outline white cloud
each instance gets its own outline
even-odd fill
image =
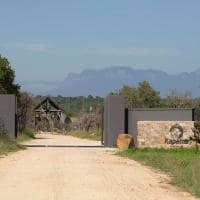
[[[43,52],[47,52],[48,50],[48,46],[46,44],[38,43],[28,43],[12,42],[7,42],[9,43],[0,44],[1,49],[2,48],[9,49],[19,49],[27,51]]]

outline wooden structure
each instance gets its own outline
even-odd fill
[[[40,129],[44,129],[48,131],[53,131],[54,127],[55,127],[55,123],[58,124],[65,124],[66,115],[64,111],[49,97],[46,97],[43,101],[36,106],[34,110],[35,112],[35,126],[36,130]]]

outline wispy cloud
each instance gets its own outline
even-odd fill
[[[83,54],[88,55],[95,55],[112,56],[155,56],[172,55],[176,55],[180,53],[179,51],[175,49],[161,48],[155,48],[141,47],[123,48],[115,48],[105,47],[107,48],[87,49],[83,50]]]
[[[46,44],[38,43],[29,43],[13,42],[7,42],[9,43],[5,43],[1,44],[0,42],[0,46],[1,48],[10,49],[18,49],[28,51],[43,52],[48,52],[48,46]]]

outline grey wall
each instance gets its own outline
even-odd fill
[[[16,117],[17,109],[16,111],[17,106],[16,102],[17,103],[15,95],[0,95],[0,118],[3,122],[6,130],[9,137],[13,139],[16,137]]]
[[[133,109],[128,111],[128,133],[132,135],[134,139],[134,143],[137,144],[137,122],[140,121],[193,121],[193,116],[194,110],[192,109]]]
[[[125,103],[123,97],[117,96],[109,96],[105,98],[104,107],[104,131],[103,135],[104,143],[105,146],[110,147],[115,146],[117,137],[119,133],[122,133],[126,132],[132,135],[133,136],[135,145],[137,144],[137,122],[140,121],[193,121],[194,119],[194,110],[192,109],[159,109],[161,108],[155,109],[128,109],[128,114],[125,110]]]
[[[124,127],[124,120],[125,122],[124,115],[125,105],[124,100],[122,97],[118,96],[107,96],[104,103],[104,134],[103,132],[104,144],[105,146],[110,147],[115,146],[116,144],[117,137],[119,133],[123,133],[125,128]]]

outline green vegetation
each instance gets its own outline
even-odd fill
[[[117,92],[112,92],[111,95],[119,95],[124,97],[127,107],[140,108],[160,108],[164,107],[173,108],[184,108],[199,107],[200,105],[200,99],[192,99],[192,95],[190,91],[186,91],[183,93],[179,93],[175,90],[172,90],[166,97],[162,97],[160,96],[160,92],[155,90],[148,81],[144,81],[139,83],[137,87],[126,85],[125,85]]]
[[[200,121],[195,121],[194,124],[194,128],[192,129],[194,133],[194,138],[196,142],[196,149],[199,150],[200,136]]]
[[[151,108],[160,107],[161,105],[161,100],[160,93],[153,88],[148,81],[144,81],[139,83],[137,88],[136,88],[132,86],[125,85],[118,91],[120,92],[113,93],[115,92],[110,93],[113,95],[117,95],[116,94],[124,97],[124,98],[128,107],[132,107],[139,108],[137,107],[144,108]]]
[[[71,136],[80,138],[85,139],[100,141],[101,139],[101,135],[100,131],[97,130],[97,129],[93,129],[88,132],[79,130],[77,130],[71,131],[66,134],[66,135],[70,135]]]
[[[17,123],[18,131],[20,132],[19,137],[20,138],[28,138],[31,136],[30,129],[28,132],[27,127],[33,127],[33,118],[32,113],[34,104],[32,96],[25,92],[21,92],[20,90],[20,86],[19,85],[15,83],[15,70],[12,68],[10,63],[8,59],[0,55],[0,94],[15,94],[17,97]],[[1,117],[0,119],[0,135],[6,135],[6,134],[4,130],[4,125],[1,120]]]
[[[19,144],[14,140],[9,139],[6,135],[0,135],[0,155],[4,154],[8,154],[6,153],[16,151],[18,150],[23,149],[25,148]]]
[[[7,58],[3,57],[0,54],[0,94],[18,94],[19,92],[20,86],[14,83],[15,75],[15,71],[12,69],[10,64]]]
[[[111,92],[110,95],[119,95],[124,97],[126,104],[127,107],[132,108],[195,108],[195,118],[196,120],[200,120],[200,98],[192,98],[192,95],[190,91],[186,91],[181,93],[179,93],[175,90],[171,90],[171,91],[167,96],[163,97],[161,97],[159,91],[156,91],[147,80],[139,83],[137,87],[126,85],[123,86],[119,91],[115,92]]]
[[[131,149],[121,152],[117,153],[118,155],[139,161],[143,164],[151,166],[161,170],[168,173],[172,178],[171,183],[179,186],[183,188],[189,192],[199,197],[200,197],[200,176],[199,172],[200,166],[200,151],[198,151],[194,148],[195,149],[188,149],[181,148],[177,149],[168,149],[170,150],[162,149]]]
[[[144,81],[139,83],[138,83],[137,87],[126,85],[122,86],[122,88],[117,91],[111,92],[110,95],[119,95],[124,97],[127,107],[134,108],[195,108],[195,115],[196,119],[200,119],[200,98],[192,98],[192,95],[190,91],[186,91],[182,93],[178,93],[176,90],[172,90],[167,96],[161,97],[159,92],[154,89],[148,81]],[[76,116],[80,115],[84,113],[89,113],[91,108],[93,113],[99,113],[103,111],[103,106],[104,98],[96,96],[96,98],[90,95],[87,97],[82,96],[76,97],[61,97],[63,96],[51,97],[51,98],[64,109],[68,116]],[[34,99],[35,104],[40,102],[46,97],[40,96],[36,96]]]
[[[25,147],[23,147],[20,143],[29,139],[31,139],[35,138],[33,132],[33,130],[29,129],[24,129],[23,132],[18,133],[18,137],[17,140],[13,140],[8,137],[5,132],[1,131],[0,138],[0,155],[9,153],[10,152],[16,151],[18,150],[25,149]]]
[[[25,129],[21,132],[18,133],[17,142],[21,142],[31,139],[35,139],[34,132],[32,129],[29,129],[27,128]]]

